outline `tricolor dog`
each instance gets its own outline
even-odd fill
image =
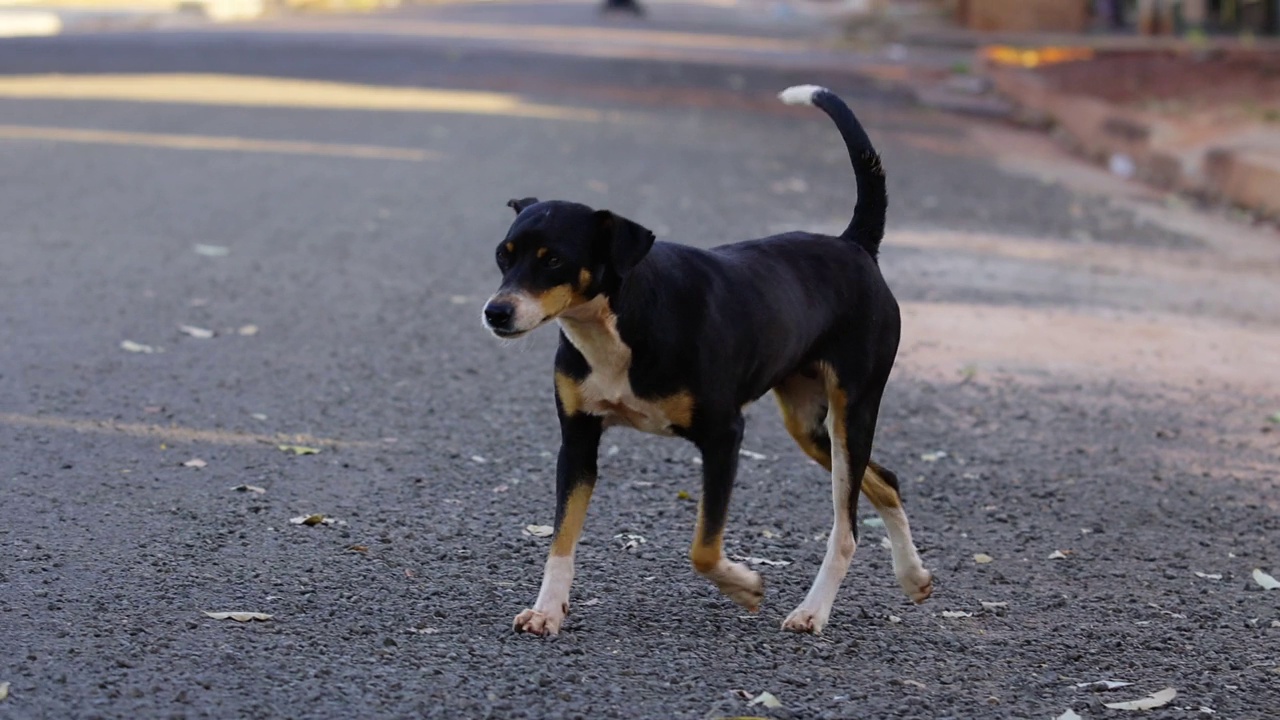
[[[484,323],[498,338],[516,338],[554,320],[561,330],[554,366],[555,401],[561,430],[554,534],[538,599],[514,619],[515,630],[549,636],[560,631],[568,611],[575,550],[597,477],[597,450],[605,428],[620,426],[688,439],[702,452],[702,492],[690,556],[693,568],[739,605],[755,612],[764,597],[760,574],[725,558],[722,543],[744,428],[743,407],[773,390],[787,430],[803,451],[830,473],[835,516],[823,563],[806,597],[781,624],[788,631],[820,633],[856,549],[858,493],[865,495],[885,521],[897,580],[909,598],[919,603],[931,595],[933,579],[920,560],[902,505],[896,475],[870,460],[879,406],[899,345],[901,314],[876,262],[887,209],[886,183],[880,160],[863,128],[843,101],[824,87],[798,86],[780,93],[784,103],[816,105],[834,120],[850,155],[859,193],[851,222],[839,237],[794,232],[707,249],[656,241],[651,231],[612,212],[565,201],[512,200],[517,217],[495,252],[503,282],[483,309]]]

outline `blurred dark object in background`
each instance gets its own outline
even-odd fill
[[[635,0],[606,0],[601,8],[601,12],[605,13],[618,12],[629,13],[638,16],[643,16],[645,13],[644,8]]]

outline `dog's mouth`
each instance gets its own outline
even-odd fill
[[[530,330],[523,330],[505,329],[490,327],[490,331],[496,336],[503,339],[514,339],[522,336],[528,333]]]

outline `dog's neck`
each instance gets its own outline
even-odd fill
[[[557,318],[562,330],[571,343],[580,351],[594,371],[602,371],[616,366],[627,367],[631,354],[630,349],[623,341],[617,329],[617,317],[610,307],[607,298],[602,294],[565,312]]]

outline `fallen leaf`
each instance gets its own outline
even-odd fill
[[[237,333],[242,336],[253,336],[258,334],[259,330],[258,326],[251,324],[247,324],[238,328]]]
[[[554,532],[554,527],[547,525],[534,525],[530,524],[525,527],[523,531],[524,534],[536,537],[550,537]]]
[[[732,559],[744,562],[753,565],[764,565],[776,567],[784,567],[793,563],[791,561],[781,560],[773,560],[762,558],[749,556],[733,555]]]
[[[1110,690],[1130,686],[1134,683],[1111,680],[1100,680],[1098,681],[1076,683],[1073,687],[1080,688],[1095,688],[1105,690]]]
[[[209,257],[224,257],[229,255],[230,251],[228,247],[206,244],[195,244],[193,250],[199,255]]]
[[[214,337],[215,333],[211,330],[194,326],[186,325],[179,325],[178,330],[184,334],[197,339],[209,339]]]
[[[1220,580],[1223,576],[1220,574],[1208,574],[1197,571],[1193,572],[1197,577],[1205,579],[1216,580]]]
[[[1256,583],[1267,590],[1280,589],[1280,582],[1270,575],[1264,572],[1260,569],[1254,569],[1252,575]]]
[[[587,607],[594,606],[600,604],[601,600],[598,598],[593,598],[583,602],[582,605]]]
[[[691,496],[688,492],[684,490],[680,490],[677,494],[677,499],[682,500],[690,500]]]
[[[979,564],[987,564],[993,562],[994,558],[988,554],[982,553],[978,553],[973,556],[974,561]]]
[[[922,682],[910,679],[905,679],[900,681],[903,685],[908,685],[922,689],[927,689],[927,686]]]
[[[780,533],[778,533],[768,529],[762,530],[762,536],[768,539],[774,539],[780,537]]]
[[[627,550],[633,549],[647,542],[646,538],[640,535],[631,533],[621,533],[614,536],[614,539],[623,540],[622,549]]]
[[[936,462],[941,459],[946,457],[949,455],[944,451],[938,451],[927,453],[921,455],[921,460],[928,462]]]
[[[898,616],[894,615],[888,615],[888,619],[890,623],[897,624],[902,622],[902,618]]]
[[[984,609],[991,610],[1006,608],[1008,607],[1009,603],[1004,601],[998,602],[981,601],[981,604]]]
[[[1272,620],[1270,624],[1270,627],[1275,628],[1280,628],[1280,620]],[[1277,669],[1280,670],[1280,668]]]
[[[258,494],[263,494],[267,491],[265,489],[254,485],[242,484],[231,488],[231,490],[239,492],[250,492]]]
[[[870,517],[863,519],[862,524],[869,527],[883,527],[884,523],[883,519],[879,517]]]
[[[209,617],[216,620],[223,620],[230,619],[238,622],[265,621],[273,619],[273,615],[255,612],[211,612],[205,611],[204,614]]]
[[[252,418],[259,421],[265,421],[269,418],[266,414],[260,413],[253,413],[249,416]]]
[[[485,464],[489,461],[482,456],[474,455],[469,458],[473,461],[478,464]]]
[[[368,553],[368,547],[364,545],[353,545],[347,548],[347,552]]]
[[[1064,553],[1064,551],[1056,550],[1047,557],[1051,560],[1056,559],[1065,559],[1068,553]]]
[[[1082,718],[1072,710],[1068,709],[1063,713],[1055,718],[1055,720],[1082,720]]]
[[[277,446],[279,450],[296,455],[308,455],[317,454],[321,451],[319,448],[297,445],[282,444]]]
[[[290,524],[310,526],[335,524],[337,522],[335,519],[326,517],[324,514],[317,513],[315,514],[305,515],[294,517],[289,520]]]
[[[767,460],[767,455],[744,449],[740,449],[739,452],[740,456],[755,460]]]
[[[766,708],[777,708],[782,706],[780,700],[770,692],[764,691],[748,702],[748,706],[760,705]]]
[[[200,469],[201,468],[207,467],[208,463],[200,458],[194,458],[182,463],[182,466],[190,468]]]
[[[127,339],[120,342],[120,347],[127,352],[149,354],[155,353],[156,349],[152,346],[139,343]]]
[[[1112,703],[1104,703],[1105,707],[1124,710],[1143,710],[1157,708],[1165,705],[1172,701],[1177,695],[1177,691],[1173,688],[1165,688],[1147,697],[1131,701]]]
[[[505,484],[500,484],[492,488],[492,493],[504,493],[509,491],[509,485]]]
[[[9,692],[10,682],[0,682],[0,701],[5,700],[8,696]]]
[[[945,618],[962,618],[973,617],[974,613],[963,611],[942,611],[941,616]]]

